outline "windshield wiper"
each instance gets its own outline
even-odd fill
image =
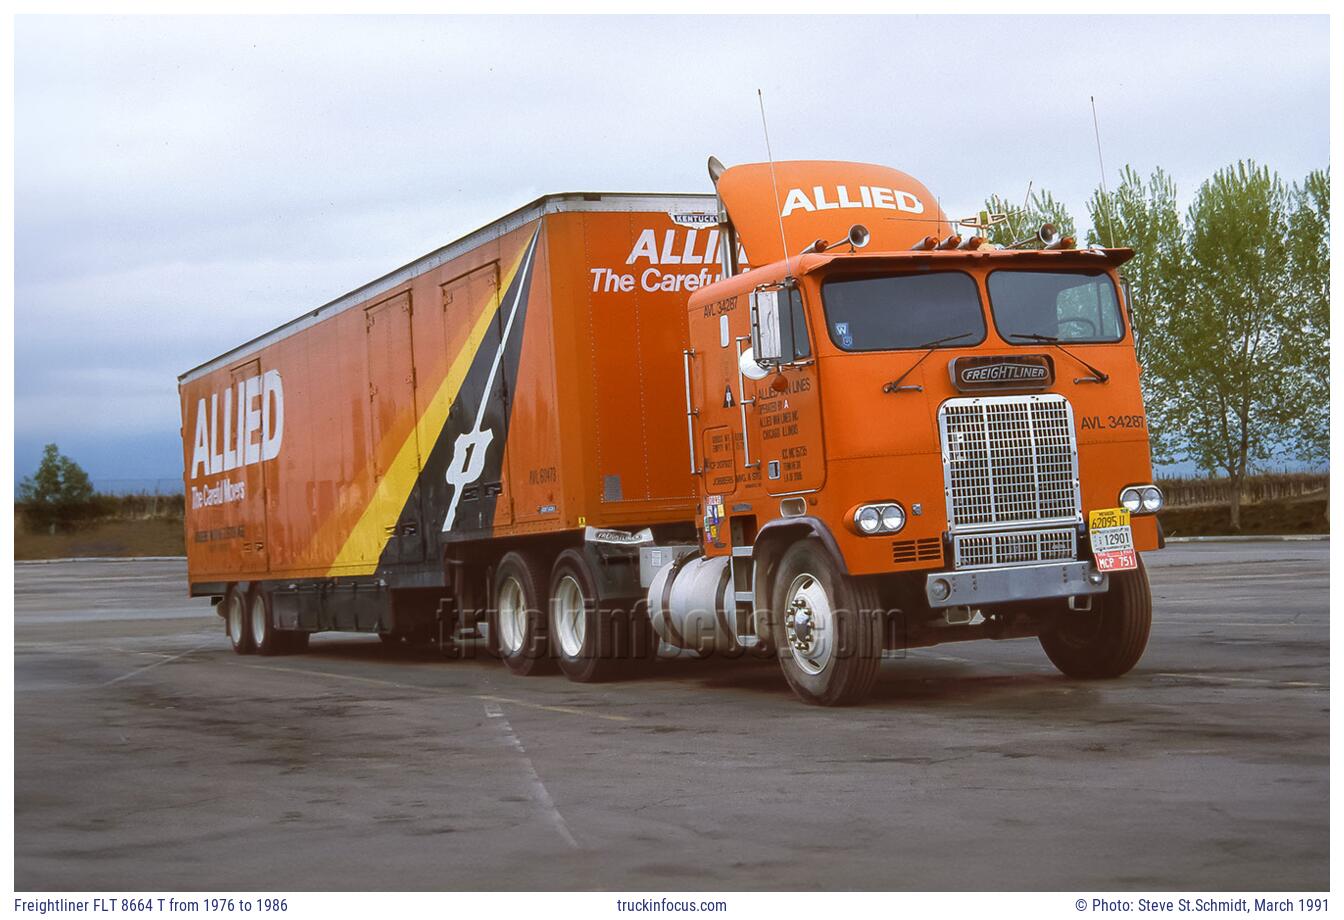
[[[894,381],[889,382],[883,386],[883,393],[891,393],[905,391],[923,391],[922,385],[914,385],[907,387],[900,386],[903,380],[940,346],[971,336],[973,332],[965,332],[960,334],[945,336],[914,347],[918,349],[929,349],[916,362]]]
[[[1087,369],[1093,374],[1093,378],[1075,378],[1074,384],[1087,382],[1106,383],[1109,379],[1109,375],[1085,361],[1065,348],[1058,337],[1035,333],[1009,333],[1007,337],[1011,339],[1017,339],[1053,345]]]

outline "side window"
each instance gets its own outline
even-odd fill
[[[796,288],[789,288],[781,292],[787,299],[787,307],[781,320],[782,353],[786,355],[793,355],[795,360],[811,357],[810,340],[808,335],[800,290]]]

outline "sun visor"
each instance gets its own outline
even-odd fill
[[[751,265],[763,265],[786,257],[781,244],[781,222],[789,256],[795,256],[816,240],[843,241],[850,226],[861,223],[871,232],[870,251],[905,250],[928,236],[945,236],[953,231],[936,200],[924,185],[901,171],[877,165],[832,161],[779,161],[772,166],[767,163],[745,164],[727,168],[719,177],[716,188]]]

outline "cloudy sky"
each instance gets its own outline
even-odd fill
[[[1099,179],[1088,95],[1097,97],[1106,167],[1167,168],[1186,200],[1209,173],[1240,158],[1257,158],[1291,180],[1328,163],[1328,24],[1325,17],[1264,17],[504,18],[28,18],[15,26],[15,462],[18,475],[34,469],[43,443],[55,441],[98,479],[181,477],[177,374],[549,191],[708,191],[707,155],[732,163],[765,159],[755,89],[764,90],[775,157],[859,160],[896,166],[924,180],[951,212],[974,211],[990,192],[1020,199],[1031,181],[1056,193],[1086,226],[1085,201]]]

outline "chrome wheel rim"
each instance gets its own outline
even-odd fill
[[[245,638],[244,627],[243,607],[240,598],[234,594],[229,596],[227,603],[226,618],[230,638],[235,646],[241,646]]]
[[[501,587],[498,602],[499,643],[501,650],[510,656],[517,653],[522,649],[526,632],[526,623],[527,613],[521,585],[515,577],[508,577]]]
[[[557,585],[553,603],[553,629],[564,655],[569,658],[577,658],[581,653],[586,632],[586,607],[582,590],[576,579],[571,575],[565,575]]]
[[[259,648],[263,645],[266,637],[266,608],[264,598],[259,592],[252,597],[250,622],[252,637],[255,645]]]
[[[825,669],[834,655],[835,641],[835,616],[831,601],[822,583],[815,576],[804,572],[793,579],[786,594],[785,627],[786,638],[795,664],[806,674],[816,676]]]

